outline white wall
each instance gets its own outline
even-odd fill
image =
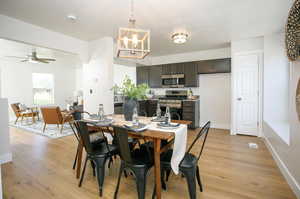
[[[274,158],[282,172],[285,177],[298,198],[300,199],[300,161],[299,157],[300,145],[300,123],[296,110],[296,91],[298,82],[300,78],[300,60],[292,63],[291,66],[291,78],[289,87],[290,97],[290,106],[288,115],[289,119],[288,123],[290,127],[290,141],[289,145],[285,142],[271,126],[266,122],[264,122],[264,133],[267,145],[272,153]],[[277,114],[277,110],[273,110],[273,114]],[[273,102],[269,100],[265,103]]]
[[[285,38],[284,33],[275,34],[264,36],[264,109],[263,120],[287,143],[290,141],[289,134],[289,123],[288,125],[289,117],[289,100],[290,95],[289,91],[290,77],[290,68],[288,59],[286,55],[285,46]],[[276,114],[274,114],[274,110],[276,110]]]
[[[10,148],[10,139],[9,135],[8,118],[8,103],[7,99],[0,98],[0,116],[1,114],[0,121],[0,163],[0,167],[1,165],[2,164],[8,162],[12,160],[12,156]]]
[[[250,38],[242,40],[234,41],[231,42],[231,53],[232,57],[233,57],[235,53],[239,53],[243,52],[252,51],[263,50],[264,48],[264,38],[262,37],[256,37],[254,38]]]
[[[127,75],[135,84],[136,82],[136,67],[132,66],[127,66],[116,64],[114,64],[113,69],[113,73],[114,85],[116,85],[120,86]]]
[[[109,37],[106,37],[89,43],[89,62],[83,65],[83,71],[84,79],[83,77],[84,99],[84,107],[85,111],[92,113],[97,113],[98,111],[99,104],[104,104],[105,113],[113,113],[113,92],[111,89],[113,86],[113,39]],[[92,90],[92,93],[89,91]]]
[[[176,54],[161,56],[151,57],[149,58],[152,65],[164,64],[173,63],[187,62],[194,61],[205,60],[218,59],[225,58],[229,58],[231,57],[231,53],[230,48],[223,48],[221,49],[214,49],[201,51],[197,51],[193,52]]]
[[[73,99],[74,92],[76,88],[76,75],[75,71],[78,63],[75,62],[75,56],[69,56],[63,57],[56,57],[57,61],[49,64],[43,64],[23,63],[13,60],[12,61],[6,60],[0,60],[0,65],[2,72],[1,76],[2,82],[1,88],[2,92],[2,97],[8,98],[9,105],[10,104],[18,102],[23,103],[29,106],[33,104],[32,74],[33,73],[50,73],[54,75],[54,80],[55,84],[54,91],[54,103],[62,108],[66,108],[66,100],[69,98]],[[9,106],[9,110],[11,119],[15,119],[14,113]]]
[[[299,158],[300,144],[300,122],[297,115],[296,108],[296,90],[300,75],[300,61],[290,63],[287,58],[285,49],[284,36],[283,32],[278,34],[266,35],[264,44],[265,52],[264,85],[264,126],[263,130],[266,142],[266,143],[283,174],[298,198],[300,198],[300,162]]]
[[[83,90],[83,67],[78,67],[80,68],[76,68],[75,70],[75,74],[76,88],[75,86],[76,90],[76,91],[81,90]]]

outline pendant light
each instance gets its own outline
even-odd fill
[[[148,30],[138,29],[134,26],[136,21],[134,17],[134,4],[133,0],[131,0],[131,12],[129,20],[129,27],[127,28],[119,28],[117,47],[117,57],[123,58],[134,59],[142,59],[146,57],[150,52],[150,31]]]

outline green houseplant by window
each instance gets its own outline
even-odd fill
[[[132,80],[127,76],[126,76],[121,86],[118,86],[116,85],[112,88],[115,93],[118,93],[124,96],[125,98],[125,100],[123,106],[123,110],[126,122],[127,121],[132,121],[133,112],[134,108],[138,108],[138,100],[144,99],[148,98],[146,96],[147,91],[149,88],[147,84],[142,84],[138,85],[134,84]]]

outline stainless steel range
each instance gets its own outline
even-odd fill
[[[187,99],[188,95],[188,91],[186,90],[167,90],[165,96],[166,97],[159,98],[159,102],[160,106],[165,107],[167,106],[171,108],[181,109],[182,107],[182,100],[183,100]]]

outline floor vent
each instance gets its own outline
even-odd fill
[[[258,149],[258,145],[255,143],[248,143],[249,148],[254,149]]]

